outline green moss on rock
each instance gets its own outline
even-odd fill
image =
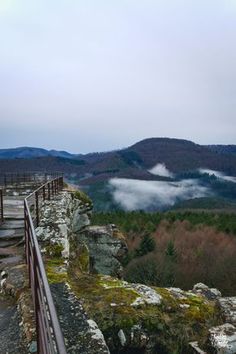
[[[46,254],[52,257],[61,257],[63,249],[64,249],[62,244],[58,244],[58,243],[56,244],[50,244],[46,246],[45,245]]]
[[[90,263],[89,250],[86,244],[84,243],[79,245],[78,246],[78,261],[81,272],[89,273],[89,272],[90,266],[89,268]]]
[[[162,296],[162,301],[160,305],[152,305],[144,304],[137,307],[132,306],[133,302],[140,296],[136,291],[127,286],[126,282],[108,276],[94,275],[93,276],[82,274],[76,278],[72,276],[68,279],[74,293],[83,300],[83,304],[89,316],[97,322],[112,350],[119,348],[120,344],[117,334],[121,328],[124,332],[127,339],[127,344],[131,348],[139,347],[137,343],[131,339],[131,334],[134,328],[138,328],[145,333],[156,342],[157,347],[164,352],[171,353],[187,353],[186,349],[188,346],[189,341],[198,341],[203,344],[207,338],[208,328],[220,322],[219,313],[217,308],[215,302],[211,302],[200,296],[186,295],[186,299],[180,299],[173,296],[167,289],[159,288],[155,288],[156,292]]]
[[[50,284],[57,283],[63,283],[67,281],[68,279],[68,277],[63,258],[51,258],[47,257],[44,261],[46,270],[47,277]]]
[[[86,194],[80,190],[77,190],[72,192],[72,196],[76,199],[80,200],[83,204],[88,204],[92,206],[92,202],[90,198],[89,198],[87,194]]]

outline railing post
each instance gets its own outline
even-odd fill
[[[39,224],[39,198],[38,191],[35,192],[35,197],[36,213],[36,225],[38,228]]]
[[[45,185],[43,187],[43,200],[44,202],[46,198]]]
[[[51,184],[52,196],[54,196],[54,181],[52,181]]]
[[[60,187],[61,191],[63,188],[63,177],[62,175],[59,179]]]
[[[1,188],[0,190],[0,222],[1,224],[4,220],[4,216],[3,205],[3,192]]]
[[[47,188],[48,186],[48,199],[49,201],[51,197],[50,192],[50,184],[49,182]]]
[[[33,288],[34,296],[35,315],[36,326],[37,330],[37,352],[40,353],[41,353],[40,342],[41,344],[40,337],[40,332],[39,315],[39,305],[40,307],[38,295],[39,284],[39,280],[37,274],[37,258],[36,249],[34,246],[33,253],[33,259],[34,259],[32,267],[33,267],[34,277],[34,290]]]
[[[26,202],[25,200],[24,203],[24,216],[25,234],[25,254],[26,262],[28,270],[29,284],[29,288],[31,288],[31,268],[30,259],[30,248],[29,250],[30,245],[29,238],[30,238],[29,233],[30,232],[29,229],[30,228],[29,223],[29,217],[27,213]]]
[[[26,206],[26,202],[24,199],[24,239],[25,243],[24,248],[25,246],[25,256],[26,262],[28,265],[28,244],[27,229],[27,221]]]

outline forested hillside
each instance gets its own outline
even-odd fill
[[[125,267],[125,277],[128,281],[144,283],[149,285],[178,287],[188,290],[197,282],[203,282],[209,286],[218,288],[225,296],[235,295],[236,289],[236,215],[227,213],[189,212],[150,213],[140,212],[111,212],[109,213],[95,213],[92,220],[93,224],[106,224],[115,223],[124,233],[126,237],[129,251],[124,263]]]
[[[141,141],[127,148],[108,152],[73,155],[63,151],[50,150],[31,148],[21,148],[0,150],[0,173],[8,172],[45,171],[58,171],[63,172],[66,180],[84,190],[93,199],[95,210],[137,210],[141,209],[150,211],[161,210],[166,210],[176,206],[176,208],[188,208],[235,209],[236,197],[236,158],[234,145],[226,146],[217,145],[211,146],[202,146],[186,140],[165,138],[149,138]]]

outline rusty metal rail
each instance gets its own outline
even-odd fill
[[[13,172],[1,173],[0,176],[0,185],[5,186],[3,187],[11,186],[15,186],[15,187],[19,186],[28,182],[31,183],[40,183],[40,184],[44,183],[49,180],[57,178],[61,176],[61,172],[53,172],[35,171],[32,171],[28,172],[19,172],[11,173]]]
[[[3,191],[4,190],[0,189],[0,224],[3,223],[4,219],[3,206]]]
[[[25,233],[26,261],[28,266],[29,276],[29,283],[31,287],[36,319],[37,339],[37,354],[66,354],[65,345],[52,297],[45,270],[34,227],[39,225],[40,217],[40,211],[41,203],[46,200],[49,200],[63,188],[63,177],[57,177],[44,184],[27,197],[24,201],[25,225]]]

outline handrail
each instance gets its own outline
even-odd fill
[[[35,231],[35,226],[39,226],[40,216],[40,203],[45,200],[49,200],[63,188],[63,177],[58,177],[49,181],[25,198],[24,203],[25,225],[25,236],[26,262],[28,266],[29,278],[29,284],[31,288],[34,306],[36,320],[37,340],[37,354],[66,354],[66,350],[63,337],[53,301],[44,266]],[[33,210],[34,215],[31,214]]]
[[[51,179],[59,177],[62,175],[60,172],[55,172],[35,171],[30,171],[28,172],[6,172],[2,174],[0,174],[0,185],[2,185],[6,187],[10,185],[23,183],[30,182],[45,182]]]
[[[3,206],[3,191],[4,190],[0,189],[0,224],[3,223],[4,219]]]

